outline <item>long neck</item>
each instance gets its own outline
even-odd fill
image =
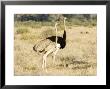
[[[64,30],[66,30],[65,18],[64,21]]]
[[[57,44],[57,28],[55,24],[56,34],[56,46]]]
[[[63,39],[66,40],[66,30],[65,19],[64,20],[64,28]]]
[[[66,31],[64,29],[63,38],[65,41],[66,39]]]

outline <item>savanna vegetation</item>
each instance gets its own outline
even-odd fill
[[[95,76],[97,71],[97,24],[97,16],[94,14],[15,14],[14,17],[14,73],[16,76],[21,75],[45,76],[45,75],[48,76]],[[63,49],[59,50],[57,54],[55,63],[53,64],[52,56],[50,55],[48,56],[47,61],[47,73],[44,69],[43,71],[41,66],[42,64],[42,55],[38,55],[33,49],[34,44],[38,43],[41,40],[45,38],[50,36],[55,35],[55,27],[54,27],[56,20],[59,21],[60,24],[58,26],[58,35],[61,35],[63,31],[64,28],[62,18],[65,17],[67,18],[66,23],[66,29],[67,27],[66,34],[67,32],[66,47]]]

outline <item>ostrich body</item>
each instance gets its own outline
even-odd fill
[[[56,36],[47,37],[46,39],[42,40],[37,44],[33,47],[33,50],[37,52],[38,53],[43,53],[44,55],[43,54],[43,59],[42,68],[46,68],[46,60],[48,55],[53,53],[53,64],[55,61],[55,57],[59,49],[61,49],[65,48],[66,44],[66,30],[65,21],[65,17],[64,19],[64,28],[65,26],[64,32],[62,37],[58,36],[57,35],[57,22],[55,25],[56,32]]]

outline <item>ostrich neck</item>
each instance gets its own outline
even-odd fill
[[[64,30],[66,30],[65,19],[64,21]]]
[[[56,46],[57,44],[57,28],[55,24],[56,34]]]
[[[64,29],[63,38],[66,42],[66,31]]]
[[[63,39],[66,40],[66,30],[65,19],[64,21],[64,28]]]

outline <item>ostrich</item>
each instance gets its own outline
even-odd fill
[[[43,60],[42,67],[43,69],[46,68],[46,60],[48,55],[53,53],[53,64],[55,61],[55,57],[59,49],[61,49],[65,48],[66,44],[66,27],[65,22],[66,18],[64,18],[64,32],[62,37],[58,36],[57,35],[57,27],[58,23],[55,24],[56,36],[47,37],[46,39],[42,40],[37,44],[34,45],[33,50],[39,53],[43,53],[44,55],[43,56]]]

